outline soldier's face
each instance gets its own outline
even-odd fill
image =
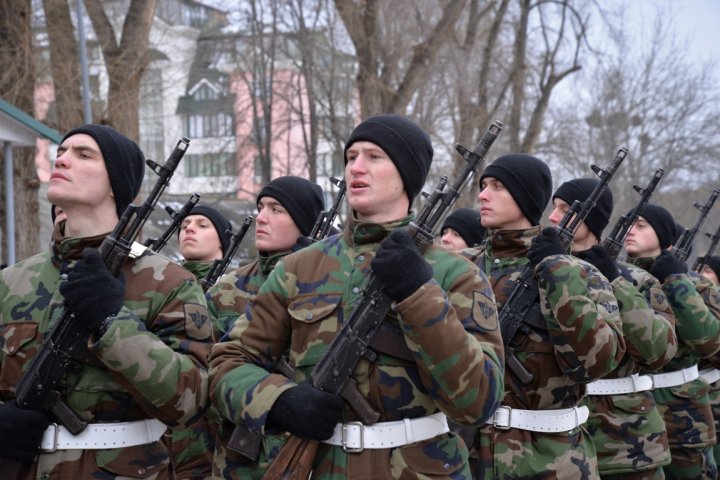
[[[202,215],[189,215],[183,220],[179,234],[180,252],[185,260],[207,262],[222,258],[222,249],[218,234],[210,220],[206,217]]]
[[[288,251],[294,246],[301,233],[289,213],[281,203],[275,198],[266,196],[261,198],[258,203],[258,213],[256,219],[255,246],[260,252],[272,253]]]
[[[643,217],[639,217],[633,226],[629,231],[625,243],[625,249],[628,254],[634,257],[654,257],[660,254],[661,250],[659,240],[655,231],[652,227]]]
[[[529,228],[531,225],[518,206],[512,196],[503,183],[492,177],[487,177],[482,180],[478,197],[480,205],[481,222],[484,227],[492,229],[522,229]]]
[[[720,285],[720,280],[717,276],[715,272],[710,267],[706,266],[705,265],[704,271],[703,269],[702,275],[709,280],[716,286]]]
[[[352,144],[347,151],[347,161],[345,169],[345,178],[347,185],[347,197],[350,208],[355,211],[359,219],[377,222],[396,220],[407,215],[409,206],[409,200],[405,191],[402,179],[394,163],[383,149],[374,143],[365,141],[359,141]]]
[[[53,170],[50,178],[47,195],[49,201],[67,211],[83,207],[97,208],[101,206],[110,207],[110,211],[115,211],[115,206],[107,170],[101,151],[96,141],[90,136],[86,134],[76,134],[67,138],[58,148]]]
[[[457,231],[450,227],[446,227],[442,232],[442,235],[440,240],[440,244],[447,249],[453,251],[457,251],[462,250],[468,247],[467,243]]]

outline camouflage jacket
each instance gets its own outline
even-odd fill
[[[176,264],[146,249],[140,257],[126,261],[122,268],[126,281],[125,304],[102,337],[90,344],[86,357],[67,372],[62,395],[66,402],[80,417],[89,422],[108,422],[131,421],[154,417],[170,426],[190,424],[207,405],[207,358],[210,347],[211,329],[202,290],[193,276]],[[43,338],[62,314],[63,299],[58,289],[61,267],[72,267],[85,247],[98,247],[105,236],[86,238],[63,238],[60,227],[54,231],[52,250],[26,259],[0,272],[0,296],[3,300],[0,310],[0,395],[5,402],[14,398],[15,387],[40,347]],[[40,454],[32,468],[38,476],[45,474],[66,478],[88,478],[110,474],[138,478],[171,478],[170,462],[165,446],[159,441],[150,444],[106,450],[74,450],[78,454],[68,455],[66,451]]]
[[[533,377],[526,386],[511,368],[506,368],[504,405],[514,408],[536,410],[557,409],[577,406],[584,392],[582,384],[604,376],[617,368],[625,352],[618,306],[609,283],[592,265],[569,255],[552,255],[542,260],[535,270],[539,292],[540,307],[547,329],[528,328],[519,330],[512,343],[518,359]],[[480,430],[471,455],[477,464],[479,478],[535,478],[542,471],[565,478],[579,477],[583,471],[595,478],[598,470],[594,447],[582,428],[573,430],[567,434],[547,434],[516,429],[500,430],[488,425]],[[540,226],[525,230],[496,230],[490,232],[483,247],[462,251],[485,272],[492,283],[499,310],[513,290],[517,279],[528,262],[526,255],[532,239],[540,230]]]
[[[602,475],[618,474],[656,469],[671,462],[667,434],[663,419],[656,407],[654,396],[650,390],[634,393],[611,395],[588,395],[583,402],[591,409],[587,427],[596,447],[599,469]],[[675,334],[675,318],[657,279],[643,270],[628,264],[618,264],[621,275],[611,283],[620,311],[626,348],[626,354],[617,369],[606,376],[606,378],[619,378],[649,370],[658,370],[677,353],[677,338]]]
[[[202,280],[210,271],[213,265],[212,261],[208,262],[194,261],[182,261],[181,266],[193,274],[198,281]]]
[[[268,412],[281,393],[307,378],[360,298],[370,272],[370,263],[381,241],[392,229],[407,226],[411,216],[393,223],[377,224],[352,220],[343,234],[330,237],[284,258],[270,274],[247,311],[248,321],[245,329],[234,328],[229,335],[229,341],[216,345],[211,356],[211,399],[223,416],[252,430],[263,433]],[[476,424],[486,421],[497,407],[502,396],[503,352],[492,291],[485,277],[471,264],[458,255],[432,244],[424,255],[433,270],[433,278],[391,310],[385,320],[398,328],[414,357],[410,361],[381,353],[373,363],[362,358],[352,374],[361,392],[381,415],[380,422],[420,417],[442,411],[452,420],[462,424]],[[321,443],[312,474],[324,478],[368,478],[368,470],[377,462],[389,478],[391,470],[404,478],[425,478],[422,474],[442,475],[436,478],[469,478],[466,447],[455,434],[445,434],[426,441],[394,449],[391,456],[384,450],[367,450],[351,455],[337,447]],[[297,377],[292,380],[270,372],[279,358],[289,349],[289,361]],[[353,410],[347,406],[345,414],[346,421],[358,420]]]
[[[679,344],[677,353],[671,361],[666,364],[662,371],[670,372],[698,364],[700,359],[716,356],[720,348],[720,322],[706,306],[703,298],[698,292],[692,277],[685,274],[673,274],[668,276],[662,284],[662,288],[676,317],[676,332]],[[708,394],[710,389],[707,383],[700,378],[678,386],[653,390],[658,408],[666,423],[670,447],[704,448],[716,442],[716,434]],[[647,271],[653,265],[654,258],[631,259],[631,263]]]

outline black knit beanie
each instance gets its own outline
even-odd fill
[[[541,160],[531,155],[520,153],[515,153],[502,156],[496,159],[493,163],[486,167],[480,178],[480,182],[487,177],[492,177],[503,183],[526,218],[534,225],[538,225],[543,212],[550,198],[552,191],[552,177],[548,166]]]
[[[217,210],[211,207],[204,205],[195,205],[188,215],[199,215],[204,216],[210,220],[216,231],[221,244],[223,255],[225,254],[230,242],[230,237],[232,233],[232,225],[230,221]]]
[[[479,211],[467,208],[459,208],[446,217],[441,228],[441,233],[447,228],[451,228],[457,232],[463,239],[468,246],[472,247],[479,244],[484,240],[486,233],[486,228],[482,226]]]
[[[69,131],[63,138],[61,143],[71,136],[77,134],[86,134],[92,137],[98,145],[102,154],[108,172],[109,180],[115,200],[117,215],[121,217],[125,209],[133,200],[140,190],[144,176],[145,164],[144,155],[136,143],[109,126],[93,124],[87,124]]]
[[[658,238],[660,244],[660,248],[664,250],[671,246],[675,239],[676,235],[676,223],[668,210],[658,205],[647,203],[639,215],[648,222],[655,232]]]
[[[347,163],[347,151],[356,141],[366,141],[374,143],[383,149],[394,163],[401,177],[411,205],[414,199],[421,191],[429,172],[434,152],[430,138],[420,127],[405,117],[393,114],[383,114],[370,117],[356,126],[346,143],[344,153],[345,163]]]
[[[272,180],[262,188],[256,199],[256,205],[262,197],[271,197],[279,201],[288,212],[303,235],[309,235],[319,214],[324,210],[324,200],[322,190],[320,186],[306,179],[295,176],[283,176]]]
[[[714,272],[718,279],[720,279],[720,257],[718,256],[711,256],[707,261],[706,266],[712,270]]]
[[[585,223],[590,231],[599,239],[601,239],[604,228],[608,225],[613,208],[613,197],[609,188],[606,188],[586,218]],[[599,180],[591,178],[580,178],[563,183],[556,191],[553,195],[552,199],[559,198],[571,206],[576,199],[581,202],[586,200],[599,183]]]

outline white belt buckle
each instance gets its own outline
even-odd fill
[[[492,426],[499,430],[508,430],[511,428],[511,424],[512,408],[508,406],[501,406],[496,410],[496,414],[494,416]],[[501,409],[508,410],[507,425],[501,425],[497,423],[497,419],[494,417],[497,415],[497,411],[500,411]]]
[[[43,448],[41,449],[43,453],[55,453],[58,449],[58,445],[59,427],[57,423],[52,423],[47,427],[54,429],[52,436],[52,446],[48,448]]]
[[[342,424],[341,435],[342,437],[341,444],[343,451],[347,453],[359,453],[364,451],[364,423],[357,421],[359,422],[350,422]],[[348,428],[353,426],[357,426],[359,428],[360,436],[360,446],[355,448],[347,446],[347,432]]]

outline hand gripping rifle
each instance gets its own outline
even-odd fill
[[[87,425],[61,398],[61,386],[65,373],[75,358],[81,358],[86,354],[91,333],[87,328],[80,328],[81,323],[74,321],[74,313],[65,308],[62,315],[45,338],[43,345],[31,361],[26,372],[16,388],[16,402],[20,408],[39,411],[50,415],[60,424],[76,435],[83,431]],[[130,256],[133,244],[171,178],[188,147],[189,139],[182,137],[163,166],[149,159],[145,162],[159,177],[149,196],[139,208],[132,204],[127,207],[115,228],[103,241],[98,249],[108,270],[117,276],[125,260]],[[5,458],[0,458],[0,479],[19,478],[19,473],[24,467],[24,463]]]
[[[219,278],[223,275],[232,259],[237,251],[241,242],[248,230],[254,219],[252,216],[247,216],[238,233],[232,233],[228,248],[222,259],[214,261],[210,270],[201,281],[202,286],[204,291],[207,291],[210,287],[216,283]]]
[[[499,322],[504,343],[506,365],[518,378],[523,385],[527,385],[534,380],[533,374],[527,370],[517,357],[513,345],[513,340],[519,330],[527,330],[531,327],[541,330],[546,330],[546,324],[539,307],[539,291],[532,266],[528,263],[522,271],[513,290],[499,312]],[[575,232],[595,206],[597,201],[608,186],[609,182],[627,155],[627,148],[621,147],[617,153],[609,168],[604,170],[594,165],[590,167],[601,179],[588,198],[582,202],[575,200],[556,228],[563,246],[569,251]]]
[[[351,375],[362,357],[373,358],[375,354],[368,346],[389,311],[393,301],[385,292],[382,284],[377,277],[371,274],[360,301],[333,340],[325,354],[316,365],[311,375],[312,385],[320,390],[341,395],[356,412],[366,425],[375,423],[380,416],[360,392]],[[456,149],[466,160],[466,166],[457,182],[446,191],[447,177],[442,177],[438,186],[427,198],[423,209],[407,229],[423,253],[433,241],[433,232],[446,212],[455,202],[469,180],[479,169],[485,155],[502,129],[502,123],[495,121],[490,127],[473,150],[457,145]],[[318,441],[291,436],[265,474],[263,479],[307,479],[315,456]]]
[[[706,219],[720,192],[720,189],[714,189],[707,201],[705,205],[701,205],[696,202],[693,205],[700,211],[700,215],[694,226],[690,229],[684,230],[680,238],[673,247],[671,251],[675,257],[683,262],[685,262],[689,256],[692,244],[702,225]]]
[[[610,234],[602,241],[601,245],[606,248],[611,259],[615,260],[618,256],[623,247],[627,234],[638,219],[664,174],[664,169],[658,169],[649,183],[645,188],[633,185],[633,189],[641,195],[641,198],[637,205],[627,214],[620,217],[614,226]]]
[[[200,195],[193,193],[188,201],[184,204],[180,210],[176,212],[172,207],[168,206],[165,207],[166,212],[170,215],[172,221],[170,225],[158,239],[148,238],[144,244],[144,245],[158,254],[161,250],[178,230],[182,222],[190,213],[190,212],[200,199]]]
[[[697,257],[692,269],[694,271],[700,274],[702,274],[706,267],[709,260],[714,254],[720,240],[720,228],[719,226],[713,235],[706,233],[706,234],[711,240],[710,246],[704,256]]]
[[[333,184],[339,188],[338,193],[333,204],[329,210],[321,212],[318,217],[309,236],[310,239],[314,242],[321,240],[327,237],[332,227],[334,221],[339,212],[339,208],[343,201],[346,194],[346,181],[331,177],[330,179]]]

